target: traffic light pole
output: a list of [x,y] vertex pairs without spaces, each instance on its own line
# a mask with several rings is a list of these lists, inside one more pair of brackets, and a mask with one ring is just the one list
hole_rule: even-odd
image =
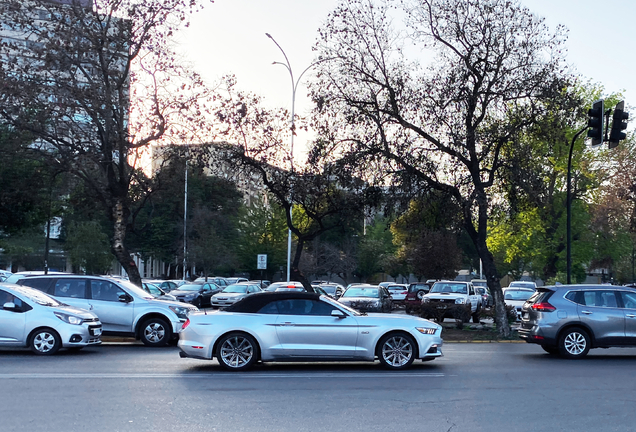
[[567,214],[566,231],[566,262],[567,284],[571,284],[571,267],[572,263],[571,254],[571,206],[572,202],[571,179],[572,158],[574,145],[578,137],[584,132],[588,130],[588,125],[575,134],[572,140],[569,152],[567,174],[566,209]]

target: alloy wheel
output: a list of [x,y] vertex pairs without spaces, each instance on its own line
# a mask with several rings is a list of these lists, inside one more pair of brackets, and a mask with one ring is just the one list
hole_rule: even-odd
[[145,327],[144,331],[145,337],[149,342],[153,343],[157,343],[161,341],[165,336],[165,329],[162,324],[155,322],[151,322]]
[[565,337],[564,341],[564,345],[565,349],[569,354],[577,356],[582,354],[585,351],[587,344],[586,338],[580,333],[576,332],[571,332]]
[[220,355],[223,363],[232,368],[238,369],[244,367],[250,363],[250,361],[254,355],[254,348],[251,342],[246,338],[242,336],[234,336],[225,340],[222,344],[220,350]]
[[383,358],[387,364],[393,367],[400,367],[405,365],[409,362],[413,355],[413,347],[410,341],[401,336],[393,336],[384,343],[382,347],[382,354]]

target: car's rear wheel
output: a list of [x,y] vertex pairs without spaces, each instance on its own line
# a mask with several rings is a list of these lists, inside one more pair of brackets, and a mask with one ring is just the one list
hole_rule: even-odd
[[31,334],[29,345],[33,352],[38,355],[53,355],[61,348],[62,344],[60,336],[54,330],[47,328],[43,328],[37,330]]
[[564,331],[559,339],[559,352],[563,357],[571,359],[579,359],[585,357],[589,351],[590,347],[590,338],[588,334],[585,330],[578,328],[571,328]]
[[253,337],[245,333],[237,333],[228,334],[222,337],[218,343],[216,356],[221,366],[228,370],[235,371],[243,371],[249,369],[258,359],[258,347],[256,342]]
[[382,365],[390,369],[397,370],[404,369],[410,366],[414,361],[416,354],[416,347],[414,339],[410,336],[404,333],[386,335],[380,340],[379,359]]
[[559,349],[558,347],[543,345],[541,345],[541,348],[546,352],[552,355],[556,355],[559,354]]
[[141,340],[146,346],[157,347],[162,347],[168,345],[172,336],[172,329],[169,323],[165,320],[161,318],[150,318],[142,323],[140,335]]

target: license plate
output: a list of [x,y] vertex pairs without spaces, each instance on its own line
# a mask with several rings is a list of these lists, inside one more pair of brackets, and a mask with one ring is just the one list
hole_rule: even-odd
[[92,335],[95,336],[100,336],[102,333],[102,328],[94,328],[96,329],[92,329]]

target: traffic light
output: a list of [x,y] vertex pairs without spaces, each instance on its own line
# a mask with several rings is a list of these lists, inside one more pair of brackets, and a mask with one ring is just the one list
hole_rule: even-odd
[[588,112],[589,117],[588,125],[591,129],[587,133],[588,137],[592,138],[592,146],[596,146],[602,144],[604,138],[603,134],[604,116],[604,100],[599,100],[594,102],[592,108]]
[[622,131],[627,128],[627,123],[625,120],[629,119],[629,114],[626,112],[624,112],[624,101],[620,101],[616,106],[614,110],[613,116],[613,120],[609,138],[609,143],[608,145],[610,149],[618,146],[620,140],[626,139],[626,133]]

